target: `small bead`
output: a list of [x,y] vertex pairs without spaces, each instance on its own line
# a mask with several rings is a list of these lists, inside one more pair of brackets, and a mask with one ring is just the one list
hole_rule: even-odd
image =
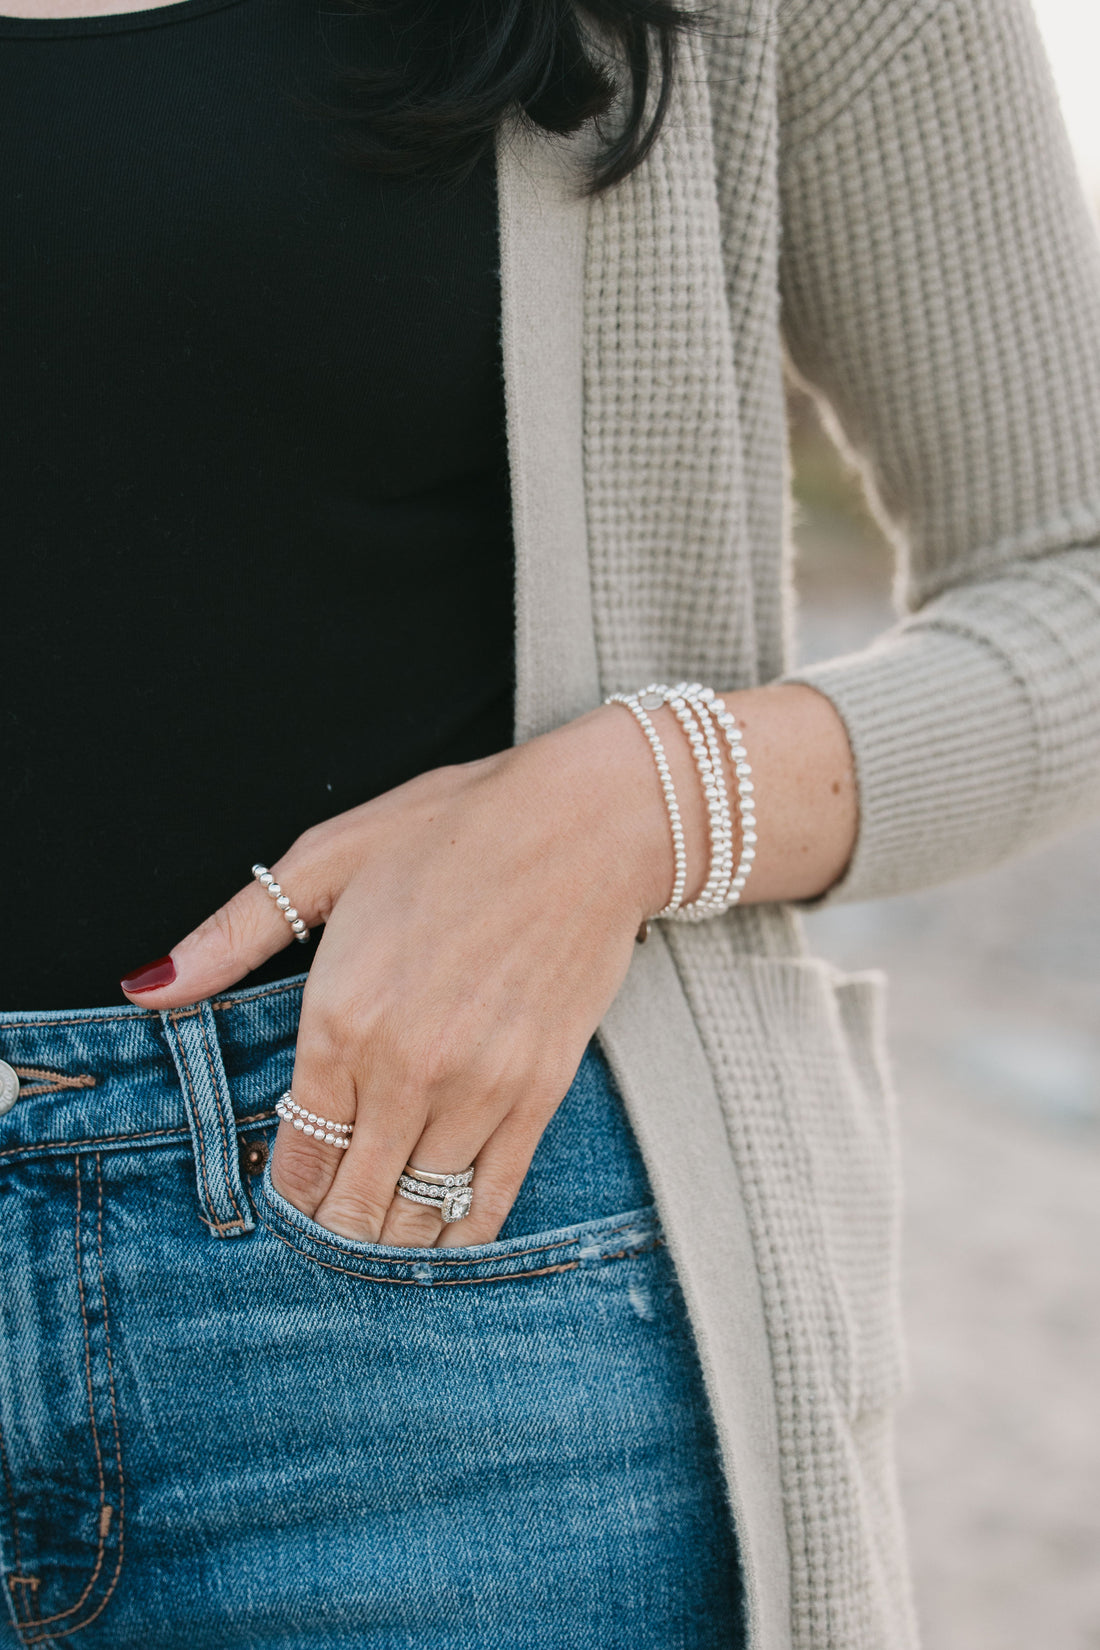
[[743,834],[743,842],[749,844],[755,844],[758,840],[756,831],[746,830]]
[[300,1116],[293,1119],[293,1128],[300,1130],[304,1129],[305,1125],[303,1120]]
[[270,871],[264,871],[259,878],[260,883],[266,888],[270,888],[275,879]]

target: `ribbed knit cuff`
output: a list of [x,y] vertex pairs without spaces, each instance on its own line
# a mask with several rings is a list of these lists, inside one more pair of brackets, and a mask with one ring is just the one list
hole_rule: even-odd
[[990,868],[1024,842],[1039,781],[1039,737],[1027,688],[1005,656],[977,637],[930,625],[892,630],[868,649],[791,672],[783,679],[808,684],[828,697],[845,723],[853,751],[860,806],[860,822],[855,852],[844,875],[812,907],[908,892]]

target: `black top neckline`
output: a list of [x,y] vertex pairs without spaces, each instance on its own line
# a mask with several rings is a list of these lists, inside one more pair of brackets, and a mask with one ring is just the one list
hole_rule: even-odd
[[39,38],[54,36],[66,37],[130,32],[186,21],[193,17],[241,3],[241,0],[173,0],[169,3],[138,11],[57,18],[28,18],[0,15],[0,35]]

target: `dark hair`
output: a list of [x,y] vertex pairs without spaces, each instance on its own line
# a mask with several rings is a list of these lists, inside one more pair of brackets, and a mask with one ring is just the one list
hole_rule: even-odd
[[[586,185],[593,194],[622,180],[647,156],[668,110],[678,35],[696,20],[671,0],[351,0],[353,7],[385,25],[388,47],[385,66],[342,68],[339,82],[355,92],[354,106],[334,111],[346,122],[344,148],[361,163],[383,173],[462,179],[491,148],[501,119],[514,105],[536,126],[553,133],[571,134],[592,118],[601,139]],[[623,116],[612,133],[600,133],[600,121],[623,91]]]

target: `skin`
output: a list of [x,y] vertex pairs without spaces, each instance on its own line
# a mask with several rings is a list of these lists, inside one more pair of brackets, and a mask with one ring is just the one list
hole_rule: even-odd
[[[276,1188],[305,1214],[345,1237],[400,1246],[457,1246],[493,1241],[509,1211],[543,1130],[567,1091],[587,1045],[628,971],[640,922],[667,903],[673,879],[672,842],[652,755],[634,719],[620,706],[605,706],[517,749],[471,764],[440,769],[305,832],[271,868],[310,926],[326,925],[304,990],[293,1083],[296,1101],[322,1116],[356,1123],[350,1149],[341,1153],[281,1124],[271,1170]],[[840,876],[855,845],[858,810],[851,754],[844,726],[829,701],[805,685],[782,684],[723,696],[743,727],[755,778],[759,844],[744,902],[810,898]],[[170,988],[128,995],[149,1010],[180,1006],[225,990],[293,940],[288,926],[261,887],[252,882],[171,950],[178,975]],[[688,747],[670,711],[652,715],[670,760],[683,816],[691,899],[706,881],[706,810]],[[426,1170],[452,1171],[477,1161],[475,1200],[469,1217],[446,1228],[429,1209],[393,1196],[397,1176],[410,1160]],[[0,0],[3,15],[32,18],[63,18],[154,9],[131,0]]]
[[[311,1112],[356,1124],[350,1149],[341,1153],[281,1123],[272,1158],[273,1183],[301,1212],[344,1237],[399,1246],[459,1246],[493,1241],[511,1207],[542,1132],[567,1092],[585,1049],[628,971],[640,922],[667,903],[674,873],[670,831],[653,758],[639,727],[624,706],[604,706],[552,732],[482,761],[439,769],[304,832],[272,868],[308,925],[326,924],[304,990],[293,1080],[294,1098]],[[829,701],[808,686],[780,684],[723,696],[743,727],[756,785],[758,852],[744,900],[794,900],[817,895],[841,875],[855,843],[858,813],[851,754],[843,725]],[[268,894],[252,881],[171,951],[178,975],[171,987],[129,995],[145,1009],[177,1007],[225,990],[293,939]],[[668,755],[684,819],[691,898],[705,882],[708,848],[703,795],[686,741],[670,710],[652,714]],[[394,1196],[396,1178],[409,1161],[428,1171],[451,1172],[476,1162],[475,1199],[469,1217],[445,1227],[432,1210]]]

